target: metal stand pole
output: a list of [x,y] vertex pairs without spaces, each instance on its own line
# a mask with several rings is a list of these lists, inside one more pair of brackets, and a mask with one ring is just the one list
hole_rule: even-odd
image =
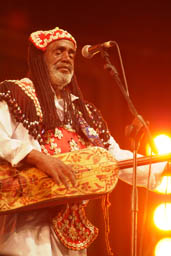
[[133,179],[132,196],[132,210],[131,208],[132,214],[132,227],[131,244],[131,255],[133,256],[137,256],[137,229],[138,211],[138,190],[136,184],[136,174],[137,162],[136,164],[137,155],[136,148],[133,153],[134,156],[133,161],[134,159],[133,172]]
[[119,77],[119,75],[114,65],[111,64],[108,53],[104,50],[101,54],[105,61],[105,63],[104,67],[114,78],[122,93],[128,104],[129,109],[135,118],[132,126],[127,129],[129,130],[128,135],[132,141],[134,149],[133,150],[133,159],[134,163],[133,170],[133,179],[132,200],[132,230],[131,243],[132,241],[131,250],[131,256],[137,256],[137,225],[138,205],[138,192],[136,184],[136,180],[137,158],[137,152],[138,144],[142,135],[142,132],[146,131],[148,135],[151,146],[155,149],[153,142],[151,138],[151,134],[147,125],[142,116],[139,115],[129,96],[125,90],[125,89]]

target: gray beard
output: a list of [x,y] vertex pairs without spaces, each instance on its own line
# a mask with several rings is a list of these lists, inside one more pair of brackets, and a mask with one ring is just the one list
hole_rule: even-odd
[[73,72],[70,74],[65,74],[57,70],[54,74],[53,72],[53,77],[52,75],[51,80],[52,84],[60,90],[62,90],[66,85],[70,83],[73,76]]

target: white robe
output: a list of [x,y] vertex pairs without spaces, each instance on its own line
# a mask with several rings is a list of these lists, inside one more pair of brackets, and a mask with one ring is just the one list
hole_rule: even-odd
[[[86,256],[86,249],[79,251],[73,251],[66,248],[61,244],[50,226],[46,217],[48,214],[48,209],[46,210],[42,210],[21,214],[16,213],[11,215],[0,216],[0,255],[21,256],[71,256]],[[26,155],[34,149],[41,151],[41,148],[38,141],[34,140],[32,136],[28,134],[28,132],[21,123],[17,123],[12,116],[11,116],[6,102],[0,102],[0,157],[10,162],[12,166],[16,166]],[[134,158],[132,152],[126,150],[122,150],[112,136],[109,140],[110,145],[109,150],[117,161]],[[162,172],[166,164],[167,163],[158,163],[152,165],[150,184],[150,189],[153,189],[157,183],[158,177]],[[140,186],[147,187],[147,180],[149,173],[149,166],[142,166],[137,168],[137,185]],[[132,183],[132,168],[124,169],[119,171],[119,178],[124,181],[130,184]],[[61,106],[56,98],[55,102],[58,111],[62,111]]]

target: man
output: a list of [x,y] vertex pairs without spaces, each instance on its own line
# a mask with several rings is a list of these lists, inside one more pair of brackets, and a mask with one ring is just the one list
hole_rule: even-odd
[[[5,81],[0,84],[0,157],[11,163],[12,166],[16,166],[22,162],[30,164],[41,170],[50,176],[58,185],[63,184],[68,188],[68,178],[74,187],[77,181],[71,167],[65,164],[57,158],[51,156],[62,153],[85,148],[89,146],[100,146],[105,148],[110,151],[117,160],[132,158],[132,152],[121,150],[115,140],[111,136],[106,124],[99,112],[92,104],[86,102],[83,98],[78,86],[74,73],[74,60],[76,52],[77,44],[74,38],[67,32],[57,27],[49,31],[38,31],[31,34],[29,40],[28,62],[29,70],[29,78],[25,78],[19,81]],[[79,202],[81,203],[69,204],[54,209],[42,209],[29,212],[6,215],[0,217],[1,230],[0,235],[0,255],[21,256],[19,255],[30,256],[36,255],[55,256],[86,255],[86,249],[93,242],[97,236],[98,231],[90,222],[85,230],[84,223],[87,221],[84,212],[85,202]],[[138,185],[146,186],[148,173],[148,167],[139,168]],[[151,189],[156,185],[156,178],[155,174],[161,173],[164,168],[164,164],[158,164],[152,171],[153,175],[151,178]],[[119,177],[127,182],[131,183],[132,177],[132,169],[120,171]],[[90,131],[97,135],[92,138]],[[87,129],[83,129],[86,125]]]

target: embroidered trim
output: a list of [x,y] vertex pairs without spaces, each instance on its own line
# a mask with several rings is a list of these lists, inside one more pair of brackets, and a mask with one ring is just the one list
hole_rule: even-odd
[[17,84],[26,94],[27,96],[33,100],[36,110],[37,115],[39,116],[42,121],[42,119],[43,115],[41,109],[40,104],[36,95],[36,94],[32,81],[27,78],[25,78],[21,80],[9,80],[9,82],[13,82]]
[[72,151],[79,150],[79,147],[77,143],[74,139],[71,139],[69,142],[69,143],[71,150]]
[[[79,150],[79,149],[90,145],[90,142],[86,143],[85,142],[76,132],[73,128],[72,130],[69,125],[62,128],[63,127],[57,128],[55,128],[55,131],[50,130],[46,132],[42,135],[42,140],[43,142],[41,146],[42,152],[44,152],[46,154],[54,155],[58,154],[62,152],[66,152],[70,151]],[[64,132],[66,137],[65,139],[64,137]],[[66,132],[67,130],[67,134]]]
[[110,133],[108,129],[107,125],[102,116],[99,110],[92,104],[88,103],[87,105],[86,103],[86,107],[90,115],[93,120],[94,127],[96,131],[99,136],[99,138],[103,144],[103,145],[107,150],[109,146],[108,140],[109,142],[110,134]]
[[[17,122],[18,122],[22,123],[24,127],[28,130],[31,135],[41,143],[40,124],[42,120],[42,112],[32,84],[30,80],[28,79],[24,79],[20,81],[16,80],[7,80],[0,83],[0,100],[2,100],[6,101],[9,107],[11,112],[14,116]],[[23,104],[24,100],[22,99],[22,94],[20,96],[21,99],[17,98],[18,94],[22,93],[21,92],[18,88],[20,88],[24,93],[26,95],[31,99],[28,106],[26,104],[27,101]],[[35,112],[32,118],[31,118],[30,114],[26,114],[26,105],[29,108],[31,105],[34,109],[32,110]],[[25,100],[28,100],[27,97]]]
[[54,218],[52,223],[56,234],[57,234],[63,244],[68,248],[74,250],[81,250],[86,248],[97,238],[98,234],[98,228],[97,228],[90,223],[85,214],[85,210],[82,204],[74,204],[72,205],[67,205],[67,207],[65,211],[58,214],[56,218]]
[[79,117],[79,121],[82,131],[85,135],[93,144],[97,146],[104,147],[104,146],[100,138],[95,130],[88,125],[88,124],[82,116],[81,114]]

